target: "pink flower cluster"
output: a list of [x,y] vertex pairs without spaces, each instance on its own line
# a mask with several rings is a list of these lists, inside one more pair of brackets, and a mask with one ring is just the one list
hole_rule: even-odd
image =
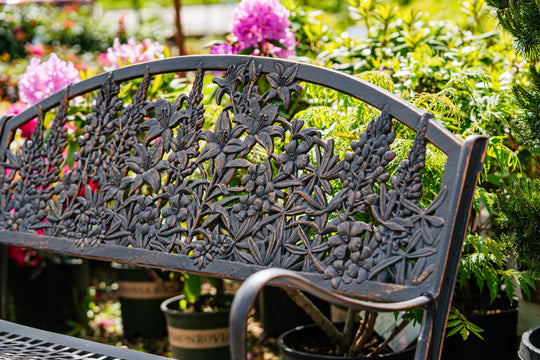
[[[242,0],[236,7],[233,14],[231,37],[229,38],[234,44],[225,43],[214,46],[211,51],[212,54],[233,54],[243,50],[253,48],[252,54],[257,55],[274,55],[281,58],[288,58],[295,55],[295,50],[296,42],[294,34],[290,29],[289,12],[278,0]],[[272,44],[272,42],[281,44],[281,47]]]
[[[35,120],[31,120],[19,128],[21,131],[21,137],[23,138],[30,139],[31,135],[32,134],[34,130],[36,125],[36,121]],[[9,114],[16,115],[21,113],[28,108],[28,106],[20,102],[10,104],[9,108],[7,109],[6,114]]]
[[71,83],[75,83],[80,81],[79,72],[75,67],[73,63],[60,60],[55,53],[52,53],[47,61],[43,62],[38,58],[32,58],[29,65],[27,66],[26,71],[19,79],[19,97],[22,102],[30,106],[42,100],[46,97],[62,89]]
[[40,262],[44,261],[44,257],[42,255],[38,255],[35,251],[28,249],[17,247],[9,246],[7,249],[9,257],[16,263],[18,267],[37,266]]
[[129,38],[127,44],[121,44],[118,38],[114,39],[113,47],[109,48],[105,54],[100,58],[109,63],[112,68],[116,68],[120,67],[120,64],[125,65],[165,58],[164,57],[164,46],[149,39],[146,39],[139,43],[133,38]]

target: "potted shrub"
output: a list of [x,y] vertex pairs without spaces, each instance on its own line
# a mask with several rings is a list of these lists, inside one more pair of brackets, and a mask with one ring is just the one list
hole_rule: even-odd
[[[409,346],[417,336],[418,332],[410,327],[420,319],[420,313],[414,311],[394,316],[392,315],[390,321],[392,326],[384,330],[377,326],[377,319],[381,320],[385,315],[375,312],[366,311],[359,313],[351,309],[348,310],[345,321],[340,323],[333,323],[299,290],[284,289],[296,304],[306,311],[316,324],[300,326],[283,333],[278,339],[278,345],[283,355],[284,360],[315,359],[364,359],[379,358],[395,360],[406,360],[414,358],[414,346]],[[401,340],[395,346],[391,342],[399,336]]]
[[[513,281],[517,279],[522,290],[527,293],[532,280],[527,272],[508,269],[509,250],[507,241],[468,234],[464,246],[464,252],[460,265],[457,284],[447,329],[447,337],[441,359],[475,359],[491,355],[495,358],[512,358],[516,351],[517,317],[517,300]],[[341,357],[345,354],[351,358],[362,359],[388,351],[387,345],[413,320],[418,320],[422,315],[417,313],[395,318],[395,325],[389,336],[383,339],[376,332],[377,313],[361,313],[360,323],[353,326],[355,312],[348,311],[346,323],[336,327],[318,311],[308,299],[300,292],[287,290],[292,299],[309,314],[319,326],[299,327],[282,334],[278,342],[286,360],[306,359],[311,358],[299,350],[303,347],[326,353],[321,359],[331,358],[329,354]],[[405,359],[414,357],[414,352],[393,353],[389,359]],[[313,357],[318,359],[320,354]]]
[[[165,313],[170,346],[173,357],[179,359],[226,359],[230,358],[229,343],[229,310],[233,295],[224,293],[224,282],[220,279],[215,279],[193,275],[183,274],[184,288],[184,294],[172,297],[161,303],[161,310]],[[211,290],[211,292],[201,290],[206,283]]]
[[[507,192],[499,196],[500,222],[504,231],[504,235],[509,241],[518,261],[518,266],[532,274],[532,277],[538,278],[538,273],[540,268],[540,182],[538,179],[520,178],[512,186],[508,188]],[[519,352],[520,359],[528,360],[531,359],[540,359],[540,328],[536,328],[528,331],[522,336]],[[525,295],[529,295],[527,290]]]
[[512,358],[515,353],[517,346],[518,299],[515,295],[517,281],[519,287],[524,291],[528,291],[531,279],[526,273],[507,268],[511,255],[508,243],[504,238],[491,238],[485,235],[468,234],[465,239],[452,306],[447,327],[447,336],[442,353],[442,359],[475,359],[479,357],[489,357]]

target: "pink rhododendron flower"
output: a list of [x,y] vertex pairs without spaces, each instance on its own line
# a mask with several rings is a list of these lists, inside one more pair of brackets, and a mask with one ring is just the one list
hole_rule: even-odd
[[11,103],[7,110],[6,109],[6,114],[16,115],[21,113],[28,108],[28,106],[20,102],[16,102],[18,103]]
[[108,54],[106,52],[98,55],[97,60],[101,65],[110,65],[108,58]]
[[[289,57],[295,54],[294,50],[296,43],[294,37],[294,33],[290,30],[289,11],[277,0],[242,0],[236,7],[233,14],[232,27],[232,36],[238,43],[239,49],[255,48],[254,54],[268,55],[273,54],[280,57]],[[286,49],[273,45],[270,41],[280,42]]]
[[36,120],[34,119],[31,120],[19,128],[21,131],[21,137],[26,139],[30,139],[33,132],[34,132],[36,124]]
[[218,45],[214,45],[211,49],[210,54],[234,54],[238,52],[238,47],[236,46],[231,45],[225,42]]
[[28,105],[32,105],[42,100],[46,97],[62,89],[71,83],[75,83],[80,81],[79,72],[75,67],[73,63],[60,60],[54,52],[47,61],[42,63],[40,58],[31,58],[30,63],[25,72],[19,79],[19,97],[22,102]]
[[106,57],[105,59],[108,61],[112,68],[118,68],[121,62],[124,65],[160,59],[164,58],[164,46],[149,39],[146,39],[139,43],[134,38],[130,38],[127,44],[120,44],[119,38],[115,38],[113,46],[107,50]]
[[[33,132],[35,128],[36,124],[36,121],[37,120],[33,119],[28,122],[20,127],[21,133],[21,137],[23,138],[30,139],[31,135]],[[20,102],[16,103],[10,104],[10,107],[7,109],[6,114],[9,114],[16,115],[21,113],[28,108],[28,106]]]
[[296,54],[295,48],[296,44],[295,34],[291,31],[287,31],[284,38],[280,39],[280,43],[286,47],[282,48],[273,45],[269,43],[267,44],[269,48],[268,53],[275,55],[280,58],[288,59]]

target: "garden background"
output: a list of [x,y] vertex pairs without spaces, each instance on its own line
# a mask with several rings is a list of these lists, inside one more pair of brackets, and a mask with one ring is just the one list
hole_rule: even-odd
[[[537,62],[529,50],[514,51],[514,38],[499,25],[503,17],[482,0],[439,2],[424,0],[381,1],[369,0],[286,0],[250,1],[274,10],[263,25],[252,17],[254,8],[231,1],[204,0],[183,0],[181,12],[183,42],[179,40],[173,1],[118,0],[87,3],[26,3],[0,5],[0,115],[19,112],[68,84],[108,70],[134,63],[183,54],[234,53],[290,58],[339,70],[376,84],[434,114],[437,120],[461,138],[474,133],[488,136],[490,140],[487,159],[476,194],[473,217],[466,240],[458,280],[458,291],[475,287],[493,300],[502,294],[510,299],[516,295],[533,296],[538,259],[528,255],[538,253],[534,239],[540,200],[537,183],[528,181],[537,177],[539,148],[531,113],[538,109],[533,97],[527,98],[527,90],[540,83],[538,75],[528,66]],[[100,276],[94,276],[81,304],[80,317],[70,320],[68,332],[159,353],[167,353],[166,344],[123,337],[115,280],[109,269],[98,266]],[[342,99],[314,88],[305,92],[307,100],[317,106],[294,115],[333,137],[348,140],[355,138],[375,114],[371,108],[359,106],[351,113],[336,106]],[[30,276],[39,276],[52,257],[19,249],[9,249],[12,264]],[[468,310],[456,305],[451,312],[449,332],[461,337],[482,336],[482,331],[462,315]],[[424,179],[426,203],[440,181],[442,155],[434,149],[428,149],[428,162]],[[164,78],[154,92],[171,96],[185,90],[185,85],[175,77]],[[254,347],[253,356],[275,357],[272,342],[265,341]],[[520,332],[540,322],[527,313],[520,323]],[[18,141],[29,138],[33,128],[31,122],[19,130]],[[68,130],[75,140],[82,133],[82,124]],[[252,322],[252,334],[258,336],[262,332],[257,322]],[[11,303],[9,316],[16,321],[15,303]],[[341,155],[347,150],[342,140],[336,143]],[[520,308],[527,309],[527,301],[521,301]],[[491,3],[504,9],[506,4]]]

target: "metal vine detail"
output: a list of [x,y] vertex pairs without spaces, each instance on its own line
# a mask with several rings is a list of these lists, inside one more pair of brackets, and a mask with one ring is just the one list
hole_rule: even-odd
[[[242,65],[230,67],[223,77],[213,79],[218,87],[215,100],[221,108],[213,129],[206,128],[203,101],[203,69],[199,68],[189,94],[182,94],[172,103],[164,99],[146,100],[151,76],[145,74],[131,103],[126,105],[119,99],[120,86],[110,77],[99,91],[81,138],[74,168],[64,174],[60,171],[66,143],[67,96],[57,111],[51,133],[44,142],[43,112],[38,113],[36,131],[20,150],[7,153],[7,161],[1,164],[0,227],[13,231],[42,232],[46,235],[71,238],[82,248],[105,244],[161,251],[189,257],[200,270],[216,259],[265,267],[271,266],[322,274],[336,289],[341,283],[362,282],[368,280],[408,285],[419,284],[430,276],[444,220],[433,215],[446,198],[445,187],[427,209],[421,208],[419,200],[423,191],[420,172],[425,163],[425,136],[427,116],[423,121],[410,150],[392,178],[386,168],[396,156],[390,147],[395,138],[391,117],[386,109],[367,127],[342,160],[334,152],[334,140],[323,141],[319,130],[308,127],[299,119],[288,121],[280,117],[280,110],[289,108],[293,94],[302,90],[296,79],[299,65],[276,63],[274,71],[264,76],[255,59]],[[269,90],[261,91],[261,80]]]

